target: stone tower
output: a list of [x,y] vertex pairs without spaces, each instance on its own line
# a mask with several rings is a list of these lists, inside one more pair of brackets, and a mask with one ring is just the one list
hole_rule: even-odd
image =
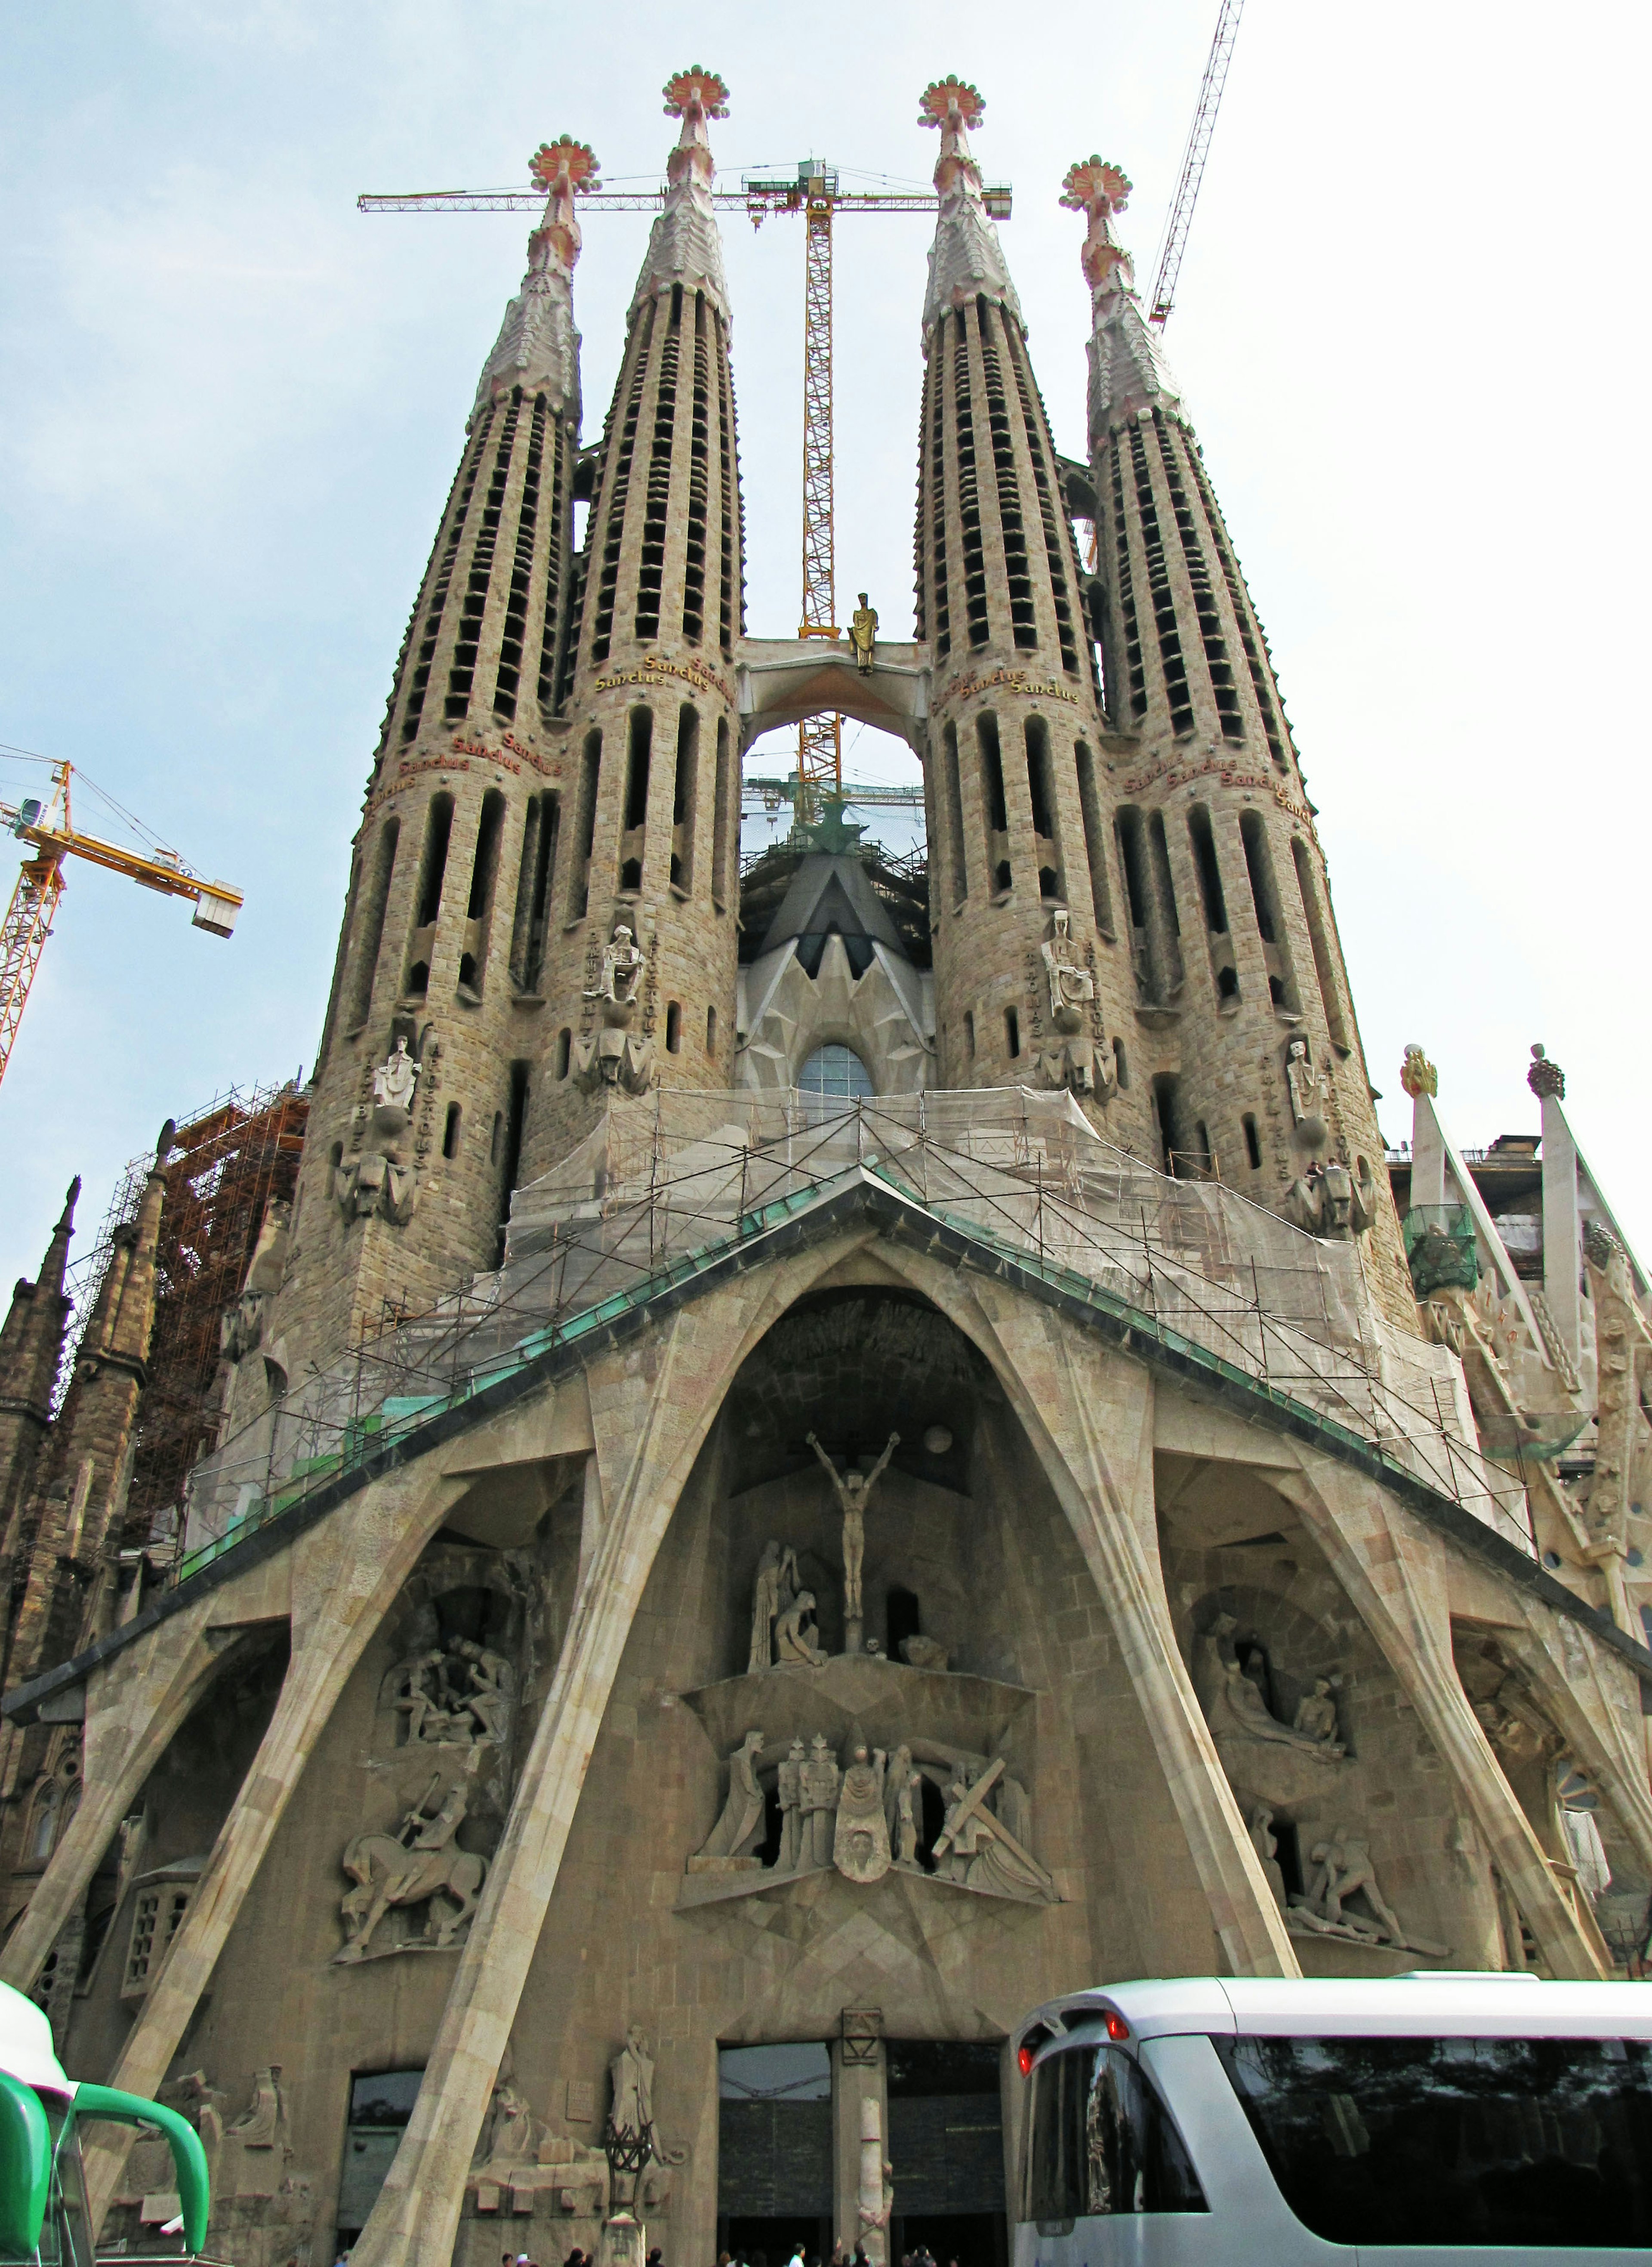
[[81,1185],[78,1177],[69,1185],[64,1207],[35,1280],[18,1279],[0,1336],[0,1632],[9,1627],[12,1594],[26,1572],[29,1538],[26,1522],[39,1459],[48,1435],[54,1397],[71,1304],[64,1288],[74,1211]]
[[288,1281],[254,1379],[238,1376],[232,1422],[246,1421],[267,1381],[276,1392],[296,1360],[327,1358],[394,1307],[423,1307],[495,1258],[515,1173],[543,1028],[547,935],[560,927],[550,896],[564,785],[567,726],[559,723],[581,401],[571,278],[581,244],[574,203],[598,172],[590,150],[564,136],[531,161],[548,202],[529,244],[529,268],[481,375],[464,452],[406,635],[358,837],[298,1186]]
[[1093,302],[1088,424],[1099,554],[1098,613],[1111,722],[1121,737],[1109,788],[1133,972],[1133,1019],[1159,1149],[1201,1171],[1217,1164],[1224,1181],[1319,1233],[1374,1221],[1393,1289],[1408,1305],[1392,1207],[1382,1199],[1383,1150],[1319,841],[1266,642],[1181,397],[1135,291],[1131,263],[1111,229],[1131,186],[1118,168],[1094,158],[1069,170],[1063,202],[1087,216],[1083,265]]
[[666,114],[683,121],[669,165],[669,186],[631,301],[625,348],[599,451],[569,648],[568,815],[546,931],[542,1082],[530,1120],[523,1172],[544,1170],[586,1128],[604,1087],[640,1093],[657,1082],[704,1089],[732,1085],[735,1013],[739,781],[734,655],[743,625],[743,538],[729,342],[730,302],[710,187],[714,176],[707,121],[727,115],[724,82],[697,66],[675,75],[664,87]]
[[[951,77],[925,91],[919,121],[941,131],[934,180],[940,202],[923,318],[925,362],[917,540],[918,639],[926,642],[933,672],[927,793],[939,1086],[950,1089],[1004,1084],[1067,1084],[1118,1140],[1145,1139],[1144,1089],[1132,1083],[1133,988],[1107,865],[1107,791],[1100,696],[1084,615],[1080,571],[1046,414],[1027,354],[1024,320],[967,137],[985,107],[976,90]],[[1123,1085],[1121,1109],[1102,1112]]]

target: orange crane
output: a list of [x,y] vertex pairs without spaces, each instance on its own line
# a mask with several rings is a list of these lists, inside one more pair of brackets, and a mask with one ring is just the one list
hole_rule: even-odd
[[1185,152],[1177,189],[1166,222],[1157,265],[1149,322],[1162,330],[1172,310],[1177,281],[1242,12],[1244,0],[1220,0],[1217,21]]
[[55,761],[51,765],[52,791],[48,798],[28,797],[15,806],[0,801],[0,822],[32,849],[23,864],[0,931],[0,1076],[3,1080],[36,970],[66,882],[63,861],[72,855],[162,893],[194,900],[194,925],[218,936],[229,937],[244,900],[242,893],[220,882],[203,882],[190,871],[177,853],[160,845],[137,853],[75,830],[70,808],[71,765]]
[[[743,176],[740,191],[713,191],[714,206],[745,211],[756,229],[771,213],[805,216],[802,602],[800,637],[836,639],[834,506],[833,503],[832,225],[836,215],[933,213],[939,202],[934,193],[913,189],[845,191],[837,168],[812,158],[799,163],[794,178]],[[842,796],[840,717],[832,713],[800,723],[796,817],[803,824],[818,818],[825,798]],[[357,209],[362,212],[537,210],[544,200],[543,189],[360,195]],[[580,210],[639,211],[659,209],[667,192],[603,189],[582,193]],[[1013,197],[1008,185],[993,184],[983,191],[988,209],[994,218],[1010,218]]]

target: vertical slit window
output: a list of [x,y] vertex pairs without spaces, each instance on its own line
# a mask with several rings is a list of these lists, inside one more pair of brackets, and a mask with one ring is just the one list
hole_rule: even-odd
[[1031,715],[1024,723],[1024,737],[1029,793],[1034,833],[1034,847],[1041,899],[1064,899],[1064,890],[1052,758],[1048,725],[1043,718]]
[[1291,1013],[1298,1012],[1299,1004],[1289,954],[1288,941],[1266,831],[1259,812],[1247,809],[1240,814],[1240,832],[1258,932],[1263,943],[1270,996],[1276,1006]]
[[1216,502],[1206,478],[1196,444],[1189,441],[1187,446],[1188,469],[1199,495],[1239,630],[1242,647],[1271,756],[1280,770],[1289,770],[1281,722],[1264,655],[1266,642],[1256,621]]
[[1107,833],[1094,754],[1087,743],[1079,740],[1075,750],[1078,781],[1094,917],[1098,931],[1110,941],[1115,934],[1107,856]]
[[1130,1082],[1128,1059],[1124,1043],[1122,1038],[1115,1038],[1113,1042],[1115,1075],[1120,1091],[1129,1091]]
[[1247,1112],[1242,1119],[1242,1127],[1248,1165],[1252,1170],[1261,1170],[1262,1160],[1256,1119]]
[[1065,517],[1051,473],[1048,420],[1042,400],[1033,379],[1019,327],[1006,312],[1000,310],[1007,355],[1015,381],[1033,472],[1064,671],[1076,676],[1078,667],[1078,641],[1075,635],[1067,568],[1068,550],[1062,539],[1061,519]]
[[520,393],[514,393],[504,422],[471,556],[464,602],[456,637],[444,712],[449,723],[463,721],[468,711],[486,613],[499,531],[509,477],[521,403]]
[[720,420],[720,639],[724,654],[732,655],[735,633],[743,635],[745,625],[743,572],[736,595],[737,553],[740,547],[740,505],[737,453],[737,425],[721,319],[713,311]]
[[1205,806],[1196,805],[1188,812],[1188,831],[1207,926],[1211,934],[1224,935],[1229,927],[1210,811]]
[[[1130,715],[1137,720],[1145,715],[1148,708],[1144,663],[1134,588],[1122,473],[1122,441],[1115,437],[1112,448],[1111,481],[1114,508],[1114,538],[1119,607],[1123,629],[1125,671],[1128,679]],[[1109,670],[1110,680],[1117,672]]]
[[925,369],[929,415],[926,428],[929,473],[929,501],[932,580],[934,647],[937,660],[944,660],[950,653],[950,616],[947,578],[945,453],[945,404],[946,374],[944,360],[939,351],[931,356]]
[[399,819],[393,816],[386,818],[377,836],[367,888],[362,902],[360,935],[355,950],[345,1021],[346,1032],[358,1029],[369,1016],[399,834]]
[[568,920],[582,919],[588,911],[590,868],[595,842],[603,738],[600,730],[593,730],[586,734],[581,757],[574,855],[570,863]]
[[710,1056],[715,1057],[718,1042],[718,1016],[715,1006],[709,1006],[706,1011],[705,1028],[705,1052]]
[[674,1001],[668,1003],[665,1025],[666,1049],[674,1055],[681,1051],[682,1008],[679,1002]]
[[1335,1046],[1344,1054],[1351,1053],[1351,1035],[1342,1008],[1341,989],[1337,980],[1337,964],[1329,925],[1314,873],[1312,855],[1301,837],[1292,836],[1292,853],[1315,965],[1316,975],[1329,1034]]
[[494,690],[493,714],[507,723],[515,720],[522,674],[530,593],[534,563],[542,463],[547,410],[545,396],[538,395],[533,405],[512,566]]
[[637,707],[629,714],[625,793],[621,821],[619,888],[628,892],[641,890],[651,762],[652,712],[647,707]]
[[954,907],[963,905],[969,892],[957,730],[950,721],[944,726],[942,753],[942,794],[946,821],[946,848],[952,872],[952,891]]
[[1035,649],[1038,643],[1035,604],[1008,408],[994,333],[994,312],[983,297],[976,301],[985,389],[987,415],[1013,641],[1018,649]]
[[989,635],[987,591],[974,432],[968,328],[961,314],[951,318],[954,334],[953,365],[954,402],[954,421],[958,470],[958,488],[963,558],[965,602],[971,648],[984,647]]
[[526,812],[511,949],[511,973],[522,992],[535,994],[545,965],[548,916],[559,816],[559,797],[548,791],[530,798]]
[[498,789],[490,789],[485,796],[479,819],[466,913],[466,934],[461,954],[458,981],[479,994],[482,989],[505,810],[505,797]]
[[726,911],[728,899],[729,838],[735,800],[733,790],[729,731],[727,718],[719,718],[715,766],[712,886],[713,903],[719,912]]
[[974,1060],[976,1050],[975,1019],[972,1011],[966,1010],[963,1017],[966,1053],[969,1059]]
[[555,1075],[559,1081],[567,1078],[570,1066],[572,1038],[571,1027],[564,1027],[559,1031],[555,1056]]
[[1011,887],[1011,864],[1008,857],[1007,812],[998,721],[992,714],[983,712],[976,717],[976,733],[980,760],[983,816],[984,823],[987,868],[994,894]]
[[708,515],[709,452],[709,362],[712,338],[705,295],[696,294],[693,334],[694,368],[691,408],[690,475],[685,550],[683,635],[690,643],[698,645],[703,639]]
[[428,809],[418,884],[405,991],[421,995],[428,989],[430,957],[434,947],[433,933],[439,918],[451,832],[454,805],[452,796],[443,791],[433,797]]
[[1011,1005],[1004,1010],[1006,1052],[1012,1060],[1019,1059],[1021,1050],[1020,1032],[1018,1009]]
[[1173,1074],[1159,1074],[1151,1080],[1151,1094],[1153,1115],[1159,1144],[1163,1170],[1174,1178],[1186,1150],[1181,1130],[1180,1079]]
[[1143,437],[1139,427],[1131,429],[1128,436],[1147,577],[1173,731],[1180,735],[1192,730],[1195,721],[1175,611],[1174,599]]
[[462,1120],[462,1105],[456,1102],[449,1104],[446,1111],[442,1151],[444,1159],[452,1160],[458,1154]]
[[1165,1003],[1182,982],[1178,921],[1162,817],[1158,811],[1144,821],[1140,809],[1128,805],[1117,813],[1119,842],[1131,919],[1133,967],[1144,997],[1151,1002]]
[[402,727],[403,742],[412,742],[418,731],[456,561],[466,525],[473,489],[481,466],[494,414],[491,407],[485,415],[461,469],[461,480],[441,561],[424,614],[422,635],[415,660]]
[[1242,742],[1244,732],[1239,699],[1217,602],[1188,498],[1181,479],[1174,436],[1160,413],[1154,411],[1153,421],[1158,446],[1195,605],[1195,611],[1218,718],[1225,740]]
[[921,399],[917,460],[917,503],[914,526],[915,637],[921,644],[928,640],[930,613],[925,554],[932,503],[929,468],[929,451],[934,377],[933,369],[926,359]]
[[500,1256],[502,1259],[506,1230],[510,1216],[512,1195],[518,1181],[529,1095],[529,1064],[520,1059],[510,1063],[508,1104],[501,1129],[498,1116],[495,1119],[495,1160],[501,1166],[498,1213],[500,1233]]
[[[641,312],[633,334],[631,377],[618,437],[604,463],[605,482],[602,544],[590,652],[593,667],[606,662],[610,652],[630,479],[657,303],[650,301]],[[588,542],[588,563],[598,556],[594,544]]]
[[[543,618],[537,688],[538,702],[547,709],[559,705],[559,661],[562,625],[559,610],[563,592],[562,569],[572,533],[567,491],[570,437],[560,420],[555,420],[551,428],[550,494],[545,513],[546,536],[544,547],[545,562]],[[570,561],[569,596],[575,585]]]
[[647,479],[635,615],[635,635],[640,642],[651,642],[658,638],[663,579],[675,434],[675,416],[682,336],[683,290],[674,285],[667,330],[661,354],[654,423]]
[[683,704],[679,711],[674,789],[673,828],[669,880],[687,896],[693,890],[696,817],[699,762],[699,715],[692,705]]

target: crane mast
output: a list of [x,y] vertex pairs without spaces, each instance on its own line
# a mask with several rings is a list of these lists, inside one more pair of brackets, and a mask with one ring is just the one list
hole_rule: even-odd
[[1172,310],[1181,262],[1243,9],[1244,0],[1221,0],[1217,21],[1184,156],[1178,187],[1166,225],[1155,275],[1149,322],[1162,329]]

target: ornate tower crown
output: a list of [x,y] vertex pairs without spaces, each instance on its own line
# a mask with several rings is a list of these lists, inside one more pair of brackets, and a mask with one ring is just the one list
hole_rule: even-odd
[[[1120,167],[1094,155],[1069,167],[1064,180],[1061,206],[1086,214],[1088,227],[1082,259],[1084,272],[1094,295],[1099,297],[1116,288],[1133,289],[1135,274],[1129,254],[1115,241],[1109,228],[1112,216],[1125,209],[1133,185]],[[1117,285],[1113,279],[1119,270]]]
[[985,208],[981,172],[966,139],[969,128],[981,123],[986,106],[977,89],[953,75],[930,84],[920,99],[919,125],[939,129],[943,138],[933,176],[939,205],[923,319],[925,341],[943,314],[981,295],[1007,308],[1022,331],[1026,326],[994,224]]
[[668,160],[669,187],[663,209],[654,224],[631,305],[631,316],[662,290],[674,284],[705,291],[727,326],[730,307],[720,242],[710,193],[715,168],[706,128],[708,121],[727,119],[728,90],[720,76],[695,64],[673,75],[663,86],[665,114],[683,120],[680,136]]

